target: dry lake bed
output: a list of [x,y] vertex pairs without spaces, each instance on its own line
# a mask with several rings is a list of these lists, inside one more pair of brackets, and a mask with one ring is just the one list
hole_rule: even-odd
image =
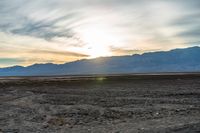
[[0,132],[5,133],[155,133],[200,133],[200,74],[167,74],[139,75],[108,75],[86,76],[38,77],[4,77],[0,78]]

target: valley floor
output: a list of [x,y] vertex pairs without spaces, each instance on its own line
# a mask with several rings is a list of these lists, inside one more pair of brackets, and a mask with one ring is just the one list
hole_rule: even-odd
[[99,76],[73,77],[23,77],[19,78],[15,77],[3,78],[0,79],[0,132],[7,133],[93,133],[152,133],[156,132],[183,133],[193,133],[200,132],[200,75],[191,74],[187,75],[181,75],[171,74],[169,75],[127,75],[109,76],[103,75]]

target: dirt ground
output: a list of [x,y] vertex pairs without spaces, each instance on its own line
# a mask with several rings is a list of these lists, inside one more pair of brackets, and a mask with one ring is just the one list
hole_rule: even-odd
[[0,78],[0,132],[5,133],[155,133],[200,133],[200,74],[195,75],[191,74],[187,75],[180,75],[172,74],[170,75],[131,75],[105,76],[67,77],[19,77]]

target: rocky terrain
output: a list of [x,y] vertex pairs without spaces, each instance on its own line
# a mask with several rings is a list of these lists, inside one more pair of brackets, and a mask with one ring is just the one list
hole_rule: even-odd
[[169,75],[126,75],[108,76],[104,75],[98,76],[72,77],[9,77],[0,79],[0,132],[5,133],[91,133],[152,133],[156,132],[173,133],[195,133],[200,132],[200,74],[177,74],[171,74]]

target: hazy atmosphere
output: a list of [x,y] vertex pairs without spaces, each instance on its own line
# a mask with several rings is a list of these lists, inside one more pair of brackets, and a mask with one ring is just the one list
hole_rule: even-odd
[[194,46],[198,46],[200,33],[200,0],[112,0],[36,0],[32,1],[28,0],[0,0],[0,19],[0,67],[4,67],[16,65],[26,66],[36,63],[62,63],[87,58],[93,58],[103,56],[126,55],[151,51],[169,50],[170,49]]

